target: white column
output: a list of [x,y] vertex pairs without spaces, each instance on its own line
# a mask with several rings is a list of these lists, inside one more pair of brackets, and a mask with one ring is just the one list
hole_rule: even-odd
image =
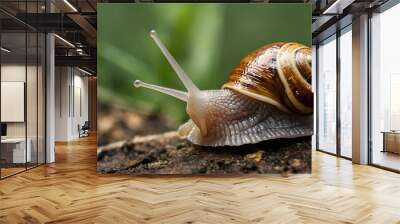
[[47,103],[46,114],[47,115],[46,120],[46,141],[47,145],[46,152],[46,163],[51,163],[55,161],[55,147],[54,143],[55,129],[55,57],[54,50],[55,46],[54,41],[54,34],[47,34],[46,39],[47,50],[46,55],[47,59],[47,68],[46,85],[47,89],[46,96]]
[[[55,45],[54,34],[50,33],[46,35],[46,97],[46,163],[50,163],[55,162],[55,146],[54,142],[55,130]],[[46,1],[47,12],[54,12],[54,6],[50,1]]]
[[353,69],[352,90],[353,97],[352,104],[352,159],[354,163],[363,164],[368,164],[368,17],[366,14],[354,19],[353,18],[352,29],[352,71]]

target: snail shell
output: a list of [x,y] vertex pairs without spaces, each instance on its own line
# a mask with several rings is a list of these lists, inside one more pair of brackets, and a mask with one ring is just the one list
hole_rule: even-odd
[[202,136],[200,132],[192,120],[181,126],[178,133],[186,137],[195,144],[216,146],[229,145],[240,145],[254,143],[266,140],[280,138],[292,138],[312,135],[313,129],[312,125],[313,97],[311,82],[311,48],[297,43],[288,43],[278,42],[259,48],[243,59],[230,75],[222,90],[206,91],[208,103],[213,105],[207,115],[208,123],[214,124],[209,128],[207,136]]
[[311,82],[311,49],[303,45],[296,43],[284,43],[280,42],[267,45],[255,51],[243,59],[237,67],[231,73],[228,80],[223,86],[223,88],[228,88],[236,91],[258,100],[271,104],[283,111],[288,112],[289,110],[296,113],[307,114],[313,112],[313,96]]

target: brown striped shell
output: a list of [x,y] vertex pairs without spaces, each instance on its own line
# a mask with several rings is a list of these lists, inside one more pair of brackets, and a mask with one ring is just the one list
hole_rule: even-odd
[[304,114],[310,114],[313,110],[313,95],[311,83],[311,48],[298,43],[291,43],[277,42],[262,47],[256,50],[242,60],[239,64],[231,73],[228,80],[222,87],[231,89],[253,98],[273,105],[282,111]]

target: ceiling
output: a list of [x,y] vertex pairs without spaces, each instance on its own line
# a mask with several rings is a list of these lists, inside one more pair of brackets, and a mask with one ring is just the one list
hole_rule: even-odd
[[[13,34],[8,34],[3,38],[10,38],[14,43],[16,49],[24,44],[17,33],[23,31],[27,28],[32,31],[47,32],[55,32],[60,38],[55,38],[56,50],[56,64],[61,65],[82,66],[96,73],[96,61],[97,19],[97,3],[122,3],[155,2],[187,2],[189,1],[177,0],[97,0],[36,0],[32,1],[20,0],[1,0],[0,5],[0,20],[3,33],[15,33]],[[327,30],[335,24],[339,20],[378,6],[384,3],[387,0],[269,0],[265,1],[259,0],[232,0],[229,2],[249,2],[290,3],[311,3],[313,12],[312,23],[313,38],[317,39],[322,36],[326,35]],[[228,2],[219,0],[198,0],[193,2]],[[32,51],[28,46],[28,52]],[[18,49],[14,54],[18,54]]]
[[390,0],[314,0],[313,3],[312,34],[314,44],[318,43],[323,40],[335,33],[339,28],[339,30],[352,23],[352,18],[358,16],[363,13],[369,12],[373,12],[377,8]]

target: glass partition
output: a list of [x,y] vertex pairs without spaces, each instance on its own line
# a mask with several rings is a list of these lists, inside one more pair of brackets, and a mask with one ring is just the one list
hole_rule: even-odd
[[[1,179],[37,166],[37,165],[45,163],[45,63],[46,56],[45,47],[46,42],[45,35],[39,31],[10,16],[0,12],[0,45],[1,49],[0,66],[0,90],[1,95],[0,100],[1,142],[0,147],[0,177]],[[18,3],[20,12],[38,13],[43,9],[38,5],[43,5],[44,1],[36,1],[28,2],[28,7],[25,0]]]
[[29,31],[27,34],[27,96],[26,100],[27,108],[26,106],[27,114],[27,137],[28,149],[31,153],[30,154],[30,158],[27,164],[27,168],[33,167],[37,165],[37,161],[38,153],[37,155],[38,143],[37,139],[38,125],[37,121],[38,113],[37,103],[38,94],[37,81],[38,77],[38,73],[37,62],[38,64],[37,45],[38,37],[36,32]]
[[26,120],[26,81],[27,69],[26,62],[27,58],[26,45],[26,32],[21,32],[3,33],[1,35],[1,45],[2,49],[1,56],[1,104],[0,108],[1,112],[1,124],[2,128],[1,147],[1,172],[2,178],[26,170],[26,162],[30,162],[31,157],[31,153],[26,136],[27,131]]
[[382,13],[374,15],[371,19],[372,39],[371,48],[371,65],[372,69],[371,74],[371,78],[370,119],[371,123],[370,135],[372,143],[370,157],[372,164],[400,171],[400,102],[399,98],[400,94],[400,70],[398,53],[400,50],[400,45],[397,43],[400,38],[400,33],[398,28],[398,21],[400,21],[400,5],[397,5]]
[[37,76],[37,103],[38,101],[37,110],[37,127],[38,131],[37,136],[37,161],[39,165],[45,163],[46,157],[45,152],[46,154],[45,147],[46,147],[45,142],[45,105],[46,93],[45,89],[46,87],[45,80],[46,82],[45,75],[45,69],[46,61],[45,63],[46,58],[45,45],[46,43],[45,34],[41,33],[38,33],[38,53]]
[[340,147],[340,155],[349,158],[353,157],[352,156],[352,38],[351,25],[341,31],[340,42],[340,82]]
[[320,44],[318,48],[318,103],[318,149],[327,152],[336,154],[336,109],[336,61],[336,36],[333,36]]

